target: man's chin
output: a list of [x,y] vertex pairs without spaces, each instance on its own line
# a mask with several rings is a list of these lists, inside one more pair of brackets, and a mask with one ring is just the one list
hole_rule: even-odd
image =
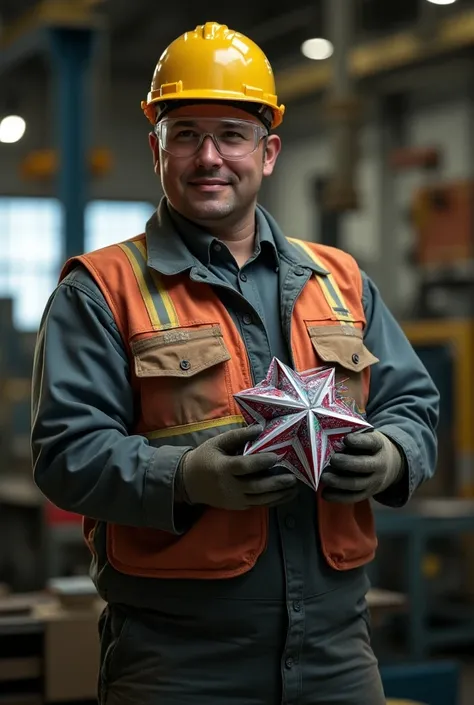
[[204,221],[212,221],[224,219],[233,213],[233,208],[231,204],[227,203],[210,202],[206,203],[197,203],[193,202],[188,204],[189,218]]

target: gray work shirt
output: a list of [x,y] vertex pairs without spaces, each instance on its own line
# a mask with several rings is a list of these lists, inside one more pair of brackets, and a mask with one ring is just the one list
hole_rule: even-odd
[[[364,569],[339,572],[328,567],[319,548],[315,495],[303,484],[295,501],[271,511],[268,547],[252,571],[231,580],[153,580],[121,575],[105,561],[93,564],[93,573],[103,598],[141,612],[152,609],[157,626],[154,642],[167,669],[180,671],[183,659],[196,664],[192,668],[205,668],[204,654],[220,649],[224,639],[231,667],[221,675],[226,689],[239,681],[243,668],[254,668],[257,683],[259,668],[281,675],[285,703],[298,704],[316,687],[323,688],[319,669],[327,660],[326,677],[331,675],[332,628],[344,641],[345,628],[357,614],[363,614],[367,581]],[[65,509],[99,520],[98,541],[109,522],[177,531],[174,521],[173,478],[183,450],[168,446],[153,449],[144,438],[133,435],[134,405],[127,354],[112,314],[97,285],[83,268],[78,267],[61,282],[49,301],[40,328],[34,369],[32,446],[36,483],[51,500]],[[206,267],[206,283],[211,283],[228,308],[246,344],[255,382],[263,378],[273,355],[288,362],[280,318],[287,320],[297,294],[317,267],[291,248],[270,215],[257,208],[257,246],[254,256],[240,271],[226,247],[176,214],[171,217],[163,204],[160,210],[160,238],[154,217],[147,226],[149,264],[164,275]],[[367,416],[373,425],[395,441],[405,456],[407,471],[404,480],[378,499],[388,505],[402,506],[418,485],[435,471],[438,391],[369,278],[363,274],[363,304],[367,323],[364,333],[365,344],[380,361],[372,370]],[[358,665],[344,657],[347,672]],[[348,647],[340,644],[333,653],[345,654]],[[265,702],[255,696],[238,702]],[[310,656],[320,650],[320,666]],[[183,670],[183,678],[193,677]]]

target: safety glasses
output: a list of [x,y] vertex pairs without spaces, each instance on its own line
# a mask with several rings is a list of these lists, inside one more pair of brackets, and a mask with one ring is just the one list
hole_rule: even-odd
[[258,147],[261,140],[268,135],[267,129],[251,121],[235,119],[198,118],[184,117],[164,118],[154,127],[162,149],[172,155],[179,158],[189,158],[198,153],[207,137],[211,139],[221,157],[227,160],[237,160],[242,159],[253,153]]

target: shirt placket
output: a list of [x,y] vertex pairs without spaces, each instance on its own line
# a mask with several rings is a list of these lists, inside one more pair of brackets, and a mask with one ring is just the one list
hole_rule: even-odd
[[282,686],[282,705],[297,705],[302,690],[302,675],[301,658],[305,629],[304,584],[304,543],[301,533],[302,528],[298,523],[297,501],[281,507],[277,511],[279,529],[285,570],[288,619],[287,637],[281,660]]

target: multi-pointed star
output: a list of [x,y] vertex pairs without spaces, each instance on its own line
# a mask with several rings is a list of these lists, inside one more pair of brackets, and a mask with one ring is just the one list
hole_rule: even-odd
[[301,373],[296,372],[274,357],[265,379],[254,387],[234,395],[247,424],[257,423],[262,425],[264,430],[256,440],[246,446],[243,454],[251,454],[264,451],[276,453],[279,457],[279,465],[287,468],[301,480],[316,490],[323,470],[328,464],[333,453],[342,447],[344,437],[349,433],[373,427],[355,410],[355,404],[344,400],[341,383],[336,382],[334,368],[318,368]]

